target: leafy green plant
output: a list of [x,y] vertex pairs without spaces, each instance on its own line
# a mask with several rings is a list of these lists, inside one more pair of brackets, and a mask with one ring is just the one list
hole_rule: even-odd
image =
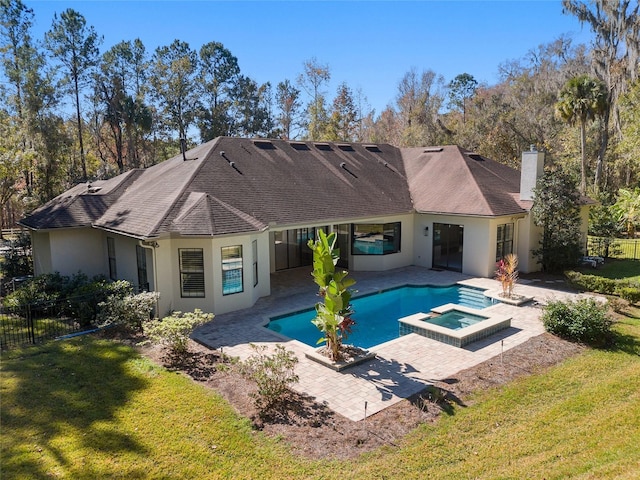
[[32,305],[44,302],[67,300],[66,314],[82,318],[86,315],[95,318],[99,303],[106,300],[111,294],[120,297],[133,294],[133,289],[130,283],[124,281],[112,282],[103,276],[96,276],[90,279],[84,274],[79,272],[69,277],[56,272],[52,274],[43,274],[28,280],[22,286],[6,296],[2,303],[6,307],[15,307],[29,304]]
[[586,291],[595,292],[610,295],[617,295],[631,303],[638,303],[640,300],[640,286],[637,281],[626,279],[615,279],[593,275],[585,275],[575,271],[566,271],[565,275],[571,285],[576,288]]
[[64,283],[65,283],[65,278],[57,272],[53,274],[46,274],[40,275],[31,279],[18,289],[5,297],[3,303],[5,307],[13,307],[57,299],[61,297]]
[[536,226],[542,227],[543,231],[540,246],[532,252],[537,258],[545,272],[561,272],[565,269],[575,266],[577,261],[581,254],[582,247],[580,243],[581,234],[580,197],[575,187],[575,182],[571,175],[561,170],[545,171],[544,175],[538,180],[534,193],[534,203],[531,211]]
[[604,345],[611,339],[612,333],[611,327],[613,323],[607,312],[609,306],[598,302],[592,298],[586,298],[573,301],[551,301],[545,308],[542,316],[542,320],[546,330],[551,333],[567,339],[593,345]]
[[620,297],[626,300],[632,304],[640,304],[640,287],[636,285],[637,286],[623,286],[617,289],[617,293],[618,293]]
[[336,236],[335,231],[327,235],[319,229],[317,241],[309,240],[308,245],[313,252],[313,270],[312,274],[314,281],[319,287],[318,295],[324,300],[316,304],[316,317],[311,321],[324,335],[318,340],[318,344],[325,342],[331,359],[337,362],[341,357],[341,345],[351,331],[351,328],[355,323],[351,317],[353,310],[350,302],[352,294],[350,287],[355,284],[355,280],[347,278],[348,270],[336,270],[336,265],[340,255],[339,249],[335,248]]
[[[149,319],[153,310],[157,303],[159,296],[159,292],[145,292],[135,295],[130,294],[122,297],[122,291],[120,291],[116,294],[109,295],[106,301],[100,303],[99,308],[98,319],[103,326],[110,325],[119,325],[136,330],[142,330],[143,323]],[[119,285],[114,289],[127,291],[127,286],[128,282],[122,281],[118,281]]]
[[192,312],[184,312],[177,311],[161,320],[147,320],[142,324],[144,335],[148,338],[140,344],[150,344],[165,345],[169,351],[169,354],[175,358],[183,358],[189,352],[188,343],[192,331],[197,327],[211,321],[215,316],[210,313],[204,313],[201,309],[196,309]]
[[23,277],[33,274],[33,260],[31,252],[31,235],[27,232],[20,232],[15,238],[8,243],[9,250],[0,257],[0,278],[10,279],[14,277]]
[[267,346],[250,344],[255,353],[245,360],[239,363],[238,367],[241,374],[255,382],[257,386],[257,393],[252,394],[257,408],[264,414],[273,408],[289,390],[289,386],[300,381],[294,370],[298,360],[293,352],[289,351],[282,345],[278,344],[272,354],[267,353]]
[[512,297],[514,288],[518,278],[518,259],[517,254],[509,253],[497,263],[497,269],[495,273],[496,277],[495,277],[501,284],[503,292],[503,297],[510,298]]
[[618,191],[617,200],[614,206],[614,208],[617,213],[622,227],[630,238],[634,238],[635,233],[637,228],[640,224],[640,187],[636,187],[634,190],[621,188]]

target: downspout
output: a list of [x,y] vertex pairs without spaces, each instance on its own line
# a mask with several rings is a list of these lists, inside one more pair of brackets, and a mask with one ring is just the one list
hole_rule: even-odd
[[[150,250],[152,254],[153,275],[154,287],[153,291],[157,291],[157,281],[158,275],[157,270],[156,249],[159,245],[156,241],[147,242],[140,240],[139,244],[142,248]],[[158,299],[156,299],[156,303],[155,308],[156,312],[156,316],[159,316],[159,308]]]
[[[519,245],[520,229],[519,225],[521,220],[522,220],[527,217],[523,216],[522,216],[515,218],[514,235],[514,243],[518,251],[516,253],[518,256],[518,258],[521,258],[518,246]],[[528,270],[530,270],[529,263],[529,252],[527,252],[527,258],[526,256],[527,262]]]

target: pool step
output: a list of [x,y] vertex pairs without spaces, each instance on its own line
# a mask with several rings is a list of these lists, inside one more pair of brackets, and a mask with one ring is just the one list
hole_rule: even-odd
[[479,289],[470,287],[464,287],[464,286],[459,289],[458,304],[470,307],[477,308],[483,308],[489,305],[488,301],[484,294],[484,290]]

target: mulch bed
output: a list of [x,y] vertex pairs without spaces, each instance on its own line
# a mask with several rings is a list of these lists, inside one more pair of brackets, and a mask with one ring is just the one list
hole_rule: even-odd
[[[218,392],[234,407],[238,414],[250,419],[256,429],[271,437],[278,437],[288,444],[294,454],[317,459],[331,458],[342,459],[351,458],[384,445],[396,446],[406,434],[421,424],[434,422],[456,404],[463,408],[472,404],[472,393],[503,385],[521,376],[538,373],[582,351],[584,347],[545,333],[509,350],[498,356],[436,383],[424,391],[385,409],[361,421],[354,422],[332,411],[312,398],[292,392],[270,413],[260,414],[251,395],[256,391],[255,385],[230,368],[219,368],[225,361],[219,353],[194,342],[190,344],[191,356],[182,362],[168,357],[160,347],[137,347],[141,354],[160,364],[189,376],[194,380]],[[119,338],[135,346],[139,339]],[[118,337],[117,332],[110,332],[110,337]]]

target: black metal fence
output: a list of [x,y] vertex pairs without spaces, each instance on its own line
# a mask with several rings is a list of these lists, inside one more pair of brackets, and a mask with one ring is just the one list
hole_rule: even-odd
[[588,255],[600,256],[606,258],[632,259],[636,260],[640,259],[640,240],[628,239],[622,239],[607,237],[601,237],[589,236],[587,245],[588,251]]
[[0,348],[3,350],[24,345],[41,343],[45,341],[71,334],[92,330],[96,328],[96,320],[98,298],[93,295],[46,301],[13,307],[0,307]]

